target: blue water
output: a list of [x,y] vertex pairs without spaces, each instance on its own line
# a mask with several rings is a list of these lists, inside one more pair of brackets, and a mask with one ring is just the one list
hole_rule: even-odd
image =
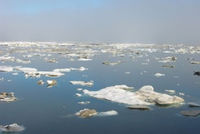
[[[40,70],[52,70],[56,68],[77,67],[83,66],[89,69],[82,72],[74,71],[65,73],[65,75],[58,78],[51,78],[43,76],[39,78],[25,78],[22,72],[15,76],[12,73],[0,72],[0,77],[4,77],[5,80],[0,81],[0,91],[14,92],[18,100],[10,103],[0,102],[0,124],[10,124],[15,122],[24,125],[26,129],[20,133],[27,134],[87,134],[91,133],[96,134],[145,134],[149,133],[158,134],[189,134],[187,133],[198,134],[200,131],[200,126],[199,128],[200,118],[198,117],[186,117],[181,115],[179,111],[191,109],[186,104],[179,107],[168,108],[164,107],[152,106],[152,110],[146,111],[132,110],[128,109],[125,105],[112,102],[105,100],[100,100],[87,96],[78,97],[74,94],[82,92],[75,89],[80,88],[85,88],[89,90],[98,90],[109,86],[123,84],[135,87],[136,90],[145,85],[152,85],[156,91],[163,93],[167,93],[163,90],[172,89],[185,94],[183,97],[186,103],[191,101],[193,102],[200,103],[200,77],[193,75],[193,71],[197,71],[200,70],[200,65],[194,65],[189,63],[187,58],[191,57],[199,59],[198,54],[165,54],[159,52],[155,53],[149,53],[148,56],[138,57],[134,60],[128,56],[122,57],[114,57],[110,54],[102,54],[94,56],[92,61],[81,62],[79,61],[70,61],[58,54],[52,54],[52,57],[56,57],[59,63],[48,63],[43,60],[43,57],[35,56],[30,58],[32,62],[29,64],[24,64],[9,62],[1,63],[0,65],[8,65],[15,66],[20,65],[26,67],[34,67]],[[84,119],[78,117],[73,114],[84,108],[88,108],[95,109],[100,112],[103,111],[114,110],[118,111],[118,115],[105,117],[95,117]],[[164,57],[166,56],[175,56],[178,58],[176,62],[170,64],[175,65],[175,68],[166,68],[160,67],[164,64],[156,61],[154,57]],[[69,83],[70,80],[94,81],[94,86],[90,87],[86,87],[76,86]],[[37,81],[41,79],[45,81],[48,79],[57,79],[57,85],[51,88],[47,88],[46,85],[37,85]],[[114,66],[103,65],[102,62],[107,60],[114,61],[122,60],[122,63]],[[166,74],[166,76],[157,78],[153,75],[158,72]],[[77,103],[80,101],[89,101],[92,103],[85,105],[81,105]],[[145,59],[150,59],[147,65],[141,64],[147,60]],[[20,54],[15,53],[12,55],[19,56],[20,58]],[[130,72],[130,74],[125,74],[125,72]],[[179,76],[177,78],[173,76]],[[10,82],[6,80],[11,80]]]

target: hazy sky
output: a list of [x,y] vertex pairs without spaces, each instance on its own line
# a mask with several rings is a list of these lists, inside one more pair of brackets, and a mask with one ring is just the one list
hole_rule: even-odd
[[57,42],[70,41],[97,42],[130,42],[153,43],[181,43],[200,44],[200,0],[0,0],[0,41],[59,41]]

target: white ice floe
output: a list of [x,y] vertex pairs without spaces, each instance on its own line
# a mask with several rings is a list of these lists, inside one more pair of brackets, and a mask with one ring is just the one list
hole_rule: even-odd
[[178,59],[176,57],[172,56],[173,57],[169,56],[167,57],[161,58],[159,59],[158,57],[159,62],[164,63],[174,62]]
[[35,68],[26,67],[22,67],[18,66],[19,67],[15,67],[13,68],[19,71],[21,71],[25,73],[33,72],[37,72],[37,69]]
[[47,80],[47,87],[52,87],[56,85],[57,83],[57,81],[55,80]]
[[165,76],[165,74],[159,73],[155,73],[154,76],[156,77],[160,77]]
[[74,85],[87,86],[93,86],[94,82],[92,81],[84,82],[86,81],[70,81],[70,83]]
[[118,115],[118,112],[114,110],[112,110],[104,112],[98,112],[94,109],[86,109],[88,108],[81,110],[78,112],[74,114],[82,118],[87,118],[95,116],[103,117],[104,116],[113,116]]
[[59,77],[64,75],[63,71],[64,72],[77,71],[84,71],[89,69],[84,67],[76,68],[67,68],[59,69],[55,69],[52,71],[39,71],[35,68],[27,67],[15,66],[17,67],[4,66],[0,66],[0,72],[5,72],[20,71],[24,73],[25,73],[25,77],[40,77],[41,75],[49,77]]
[[77,88],[78,91],[82,91],[84,89],[80,88]]
[[179,92],[179,95],[184,96],[185,94],[181,92]]
[[200,64],[200,61],[196,61],[192,60],[194,61],[190,61],[191,64]]
[[25,72],[26,76],[29,77],[40,77],[42,75],[48,77],[59,77],[65,75],[63,73],[50,71],[39,71],[33,72],[35,71],[31,72],[32,71],[28,72]]
[[118,115],[118,112],[114,110],[109,110],[111,111],[101,112],[100,112],[96,115],[99,116],[113,116]]
[[90,101],[82,101],[78,102],[78,104],[85,105],[90,103]]
[[18,100],[17,99],[14,95],[14,92],[8,92],[10,93],[5,92],[1,92],[0,95],[0,101],[6,102],[10,102]]
[[78,68],[69,68],[73,71],[83,71],[88,70],[88,68],[82,67]]
[[77,93],[76,92],[76,96],[81,97],[82,95],[83,94]]
[[0,66],[0,72],[12,72],[13,71],[13,67],[7,66]]
[[69,68],[64,68],[60,69],[54,69],[53,72],[70,72],[72,70]]
[[97,115],[97,111],[94,109],[90,109],[84,108],[86,109],[80,110],[80,111],[75,113],[75,115],[80,117],[83,118],[87,118]]
[[30,60],[26,60],[18,59],[14,57],[10,56],[0,56],[0,61],[6,62],[5,61],[11,62],[15,62],[19,63],[28,64],[32,62]]
[[164,90],[169,93],[174,94],[176,93],[175,90]]
[[88,70],[88,68],[82,67],[78,68],[64,68],[58,69],[54,69],[53,72],[65,72],[78,71],[83,71]]
[[79,58],[78,61],[91,61],[93,59],[85,58]]
[[116,85],[118,86],[113,86],[104,88],[98,91],[95,91],[83,90],[84,94],[100,99],[104,99],[119,103],[121,103],[131,105],[149,105],[156,104],[165,105],[178,104],[184,102],[184,99],[181,98],[177,96],[169,96],[171,95],[156,92],[153,87],[149,85],[145,86],[144,86],[137,91],[135,92],[126,89],[128,89],[132,88],[125,85]]
[[5,132],[20,132],[25,130],[25,127],[17,124],[18,123],[12,123],[14,124],[6,125],[4,126],[0,125],[0,131]]

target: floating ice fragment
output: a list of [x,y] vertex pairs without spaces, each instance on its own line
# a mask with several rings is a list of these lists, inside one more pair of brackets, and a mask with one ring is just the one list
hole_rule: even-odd
[[15,101],[17,98],[15,97],[13,92],[8,93],[6,92],[1,92],[0,95],[0,101],[9,102]]
[[82,102],[78,102],[78,104],[85,105],[90,103],[90,101],[80,101]]
[[111,111],[101,112],[100,112],[96,115],[99,116],[113,116],[118,115],[118,112],[114,110],[109,110]]
[[16,123],[12,123],[14,124],[6,125],[4,126],[0,125],[0,130],[3,132],[20,132],[25,130],[24,126],[19,125]]
[[74,114],[82,118],[86,118],[91,117],[95,115],[97,115],[97,111],[94,109],[85,109],[81,110],[78,112]]
[[78,91],[82,91],[84,89],[80,88],[77,88]]
[[156,77],[160,77],[165,76],[165,74],[159,73],[155,73],[154,76]]
[[200,61],[190,61],[191,64],[200,64]]
[[93,59],[85,58],[79,58],[78,61],[91,61]]
[[13,71],[13,67],[7,66],[0,66],[0,72],[12,72]]
[[179,95],[184,96],[185,94],[181,92],[179,92]]
[[167,92],[173,94],[175,94],[175,90],[164,90]]
[[180,113],[185,116],[190,116],[195,117],[200,115],[200,110],[184,110],[186,111],[181,111]]
[[200,104],[192,102],[188,103],[189,107],[200,107]]
[[57,83],[57,81],[55,80],[47,80],[47,85],[48,87],[52,87],[56,85]]
[[159,62],[164,63],[174,62],[178,59],[177,58],[173,56],[171,58],[170,56],[168,57],[160,58]]
[[121,63],[121,61],[113,62],[105,61],[101,64],[109,65],[113,66]]
[[81,110],[78,112],[74,114],[82,118],[86,118],[94,116],[101,116],[99,117],[106,116],[111,116],[118,115],[118,112],[114,110],[112,110],[104,112],[98,112],[94,109],[85,109]]
[[44,83],[44,81],[42,80],[40,80],[36,83],[39,85],[43,85]]
[[132,88],[125,85],[116,85],[118,86],[113,86],[104,88],[98,91],[95,91],[83,90],[84,94],[86,94],[88,95],[96,98],[109,100],[114,102],[126,104],[131,105],[153,105],[151,104],[167,105],[178,104],[184,102],[184,99],[181,98],[177,96],[171,96],[167,94],[163,94],[161,93],[155,92],[153,87],[149,85],[145,86],[144,86],[138,90],[139,91],[134,92],[127,90],[125,90],[123,89]]
[[93,86],[94,82],[92,81],[87,82],[83,81],[70,81],[71,84],[75,85],[88,86]]
[[82,95],[80,93],[76,93],[76,96],[81,97]]

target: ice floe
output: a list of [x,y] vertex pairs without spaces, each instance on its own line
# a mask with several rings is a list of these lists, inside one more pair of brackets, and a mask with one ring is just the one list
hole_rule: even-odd
[[87,81],[89,82],[83,81],[70,81],[70,83],[74,85],[87,86],[93,86],[94,82],[92,81]]
[[167,94],[155,92],[153,87],[149,85],[145,86],[144,86],[137,91],[133,92],[133,91],[125,90],[123,89],[128,89],[132,88],[125,85],[116,85],[118,86],[113,86],[104,88],[98,91],[95,91],[83,90],[84,94],[100,99],[104,99],[119,103],[121,103],[129,105],[153,105],[151,104],[167,105],[178,104],[184,102],[184,99],[180,97],[176,96],[171,96]]
[[96,115],[99,116],[113,116],[118,115],[118,112],[114,110],[109,110],[111,111],[101,112],[100,112]]
[[57,83],[57,81],[55,80],[47,80],[47,87],[49,88],[55,86]]
[[13,71],[13,67],[7,66],[0,66],[0,72],[12,72]]
[[82,101],[78,102],[78,104],[85,105],[90,103],[90,101]]
[[1,92],[0,95],[0,101],[9,102],[15,101],[17,98],[15,97],[13,92],[8,92],[10,93],[5,92]]
[[160,77],[165,76],[165,74],[159,73],[155,73],[154,76],[156,77]]
[[88,108],[81,110],[78,112],[74,114],[82,118],[88,118],[94,116],[104,117],[105,116],[113,116],[118,115],[118,112],[114,110],[111,110],[103,112],[98,112],[94,109],[86,109]]
[[24,131],[25,129],[25,127],[21,125],[16,124],[18,123],[13,123],[13,124],[2,126],[4,125],[0,125],[0,131],[8,133],[13,132],[13,133],[18,132]]
[[82,118],[86,118],[91,117],[97,115],[97,111],[94,109],[85,109],[81,110],[78,112],[74,114]]

